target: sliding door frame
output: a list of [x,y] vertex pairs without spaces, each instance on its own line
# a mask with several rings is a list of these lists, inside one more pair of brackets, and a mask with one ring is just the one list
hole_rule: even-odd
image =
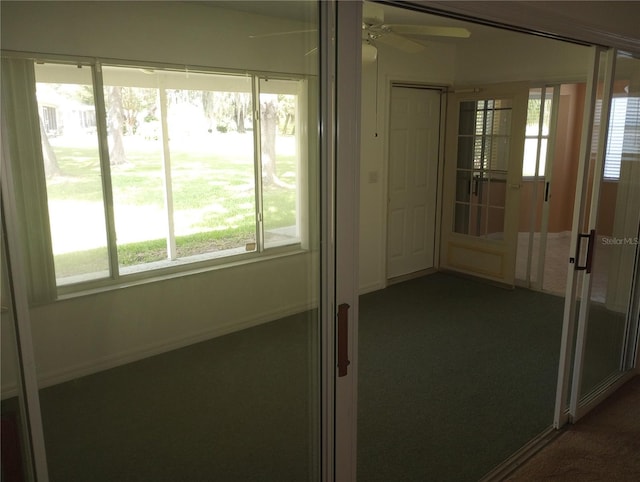
[[[359,189],[359,167],[361,40],[361,5],[357,2],[327,1],[317,1],[319,17],[318,49],[320,66],[319,78],[320,98],[319,107],[320,169],[320,299],[321,321],[318,345],[314,351],[320,362],[320,404],[319,439],[313,442],[316,449],[318,474],[314,473],[324,482],[356,480],[356,421],[358,284],[357,280]],[[18,236],[19,221],[15,203],[10,162],[4,162],[8,154],[8,144],[3,137],[1,185],[3,232],[6,236],[8,267],[18,349],[19,389],[26,423],[28,480],[48,482],[47,460],[39,399],[39,393],[25,275],[26,269]],[[336,316],[339,304],[348,304],[350,308],[349,338],[348,351],[350,363],[347,376],[338,377]],[[5,115],[2,111],[2,136],[7,134]]]
[[[616,49],[611,49],[601,54],[604,58],[604,88],[602,96],[601,121],[598,130],[598,144],[595,158],[593,162],[593,180],[591,184],[591,195],[590,204],[588,208],[587,231],[596,227],[602,174],[607,141],[609,123],[610,103],[613,85],[613,76],[615,69]],[[576,345],[573,360],[573,366],[569,412],[570,417],[573,422],[580,418],[578,413],[582,384],[582,380],[589,313],[593,277],[588,269],[582,273],[582,283],[577,324]],[[574,234],[579,236],[579,232],[583,231],[583,223],[572,227],[578,231]],[[578,259],[576,259],[573,268],[577,275]],[[584,189],[589,189],[589,182],[586,178]],[[574,297],[567,297],[570,301],[575,303]],[[586,217],[584,211],[579,217]],[[590,146],[586,146],[591,155]],[[594,92],[594,103],[597,92]],[[594,249],[590,245],[589,250]],[[587,209],[586,204],[583,209]]]
[[10,311],[12,318],[18,357],[17,363],[18,379],[18,397],[22,426],[21,434],[25,437],[24,449],[26,477],[30,480],[45,482],[49,480],[38,385],[35,356],[32,339],[30,312],[27,294],[27,281],[25,275],[27,271],[23,250],[18,234],[18,212],[13,193],[13,177],[12,164],[9,160],[9,140],[5,138],[7,131],[6,109],[1,114],[2,146],[0,176],[2,233],[3,241],[0,249],[6,249],[5,256],[9,281],[8,291],[11,303]]
[[[638,322],[638,254],[636,253],[634,282],[632,286],[632,297],[631,311],[627,313],[627,323],[632,322],[625,329],[625,341],[620,354],[621,372],[611,376],[591,393],[581,398],[582,380],[591,294],[592,276],[588,271],[579,272],[578,247],[579,236],[582,231],[595,228],[598,212],[600,189],[608,134],[610,101],[612,97],[617,49],[593,48],[586,93],[580,153],[571,238],[571,253],[576,253],[576,258],[569,258],[568,268],[560,358],[558,374],[554,420],[554,427],[559,428],[568,422],[576,422],[634,375],[630,369],[636,364],[632,356],[636,353]],[[601,120],[598,130],[598,143],[594,162],[591,161],[594,123],[598,86],[603,81]],[[578,294],[578,279],[583,283]],[[593,180],[589,180],[589,171],[593,172]],[[601,65],[605,65],[602,79]],[[586,201],[590,193],[589,206]]]
[[[577,174],[570,247],[575,248],[578,238],[578,234],[584,223],[584,210],[586,205],[587,185],[592,139],[592,127],[594,122],[599,66],[601,57],[605,49],[598,47],[592,47],[586,88],[579,161]],[[576,301],[578,276],[579,272],[575,270],[575,261],[572,257],[568,262],[560,356],[557,381],[556,398],[554,417],[554,428],[560,428],[569,421],[568,399],[571,380],[571,370],[573,358],[573,342],[575,338],[576,324]]]
[[[332,0],[327,2],[320,1],[321,17],[320,40],[322,106],[321,110],[322,168],[322,259],[323,281],[322,306],[326,319],[323,324],[322,349],[323,392],[322,423],[323,440],[322,459],[322,481],[356,481],[357,409],[358,271],[357,267],[359,234],[359,195],[361,36],[362,8],[360,2],[340,2]],[[339,373],[339,355],[337,346],[341,343],[347,348],[346,373]],[[347,313],[346,331],[338,331],[339,313]]]
[[[613,374],[602,382],[596,389],[582,397],[582,384],[585,354],[588,335],[589,314],[593,277],[588,268],[583,274],[583,279],[577,332],[569,413],[572,422],[577,421],[594,408],[620,386],[635,374],[629,371],[634,365],[627,355],[630,348],[626,337],[637,329],[638,319],[631,318],[633,311],[633,303],[627,306],[627,312],[625,318],[624,338],[619,355],[619,372]],[[601,117],[598,134],[599,140],[594,164],[588,224],[586,230],[595,230],[597,225],[600,202],[600,193],[604,177],[604,165],[607,148],[610,118],[610,114],[618,52],[615,48],[606,51],[604,84]],[[631,296],[637,298],[637,285],[632,282]],[[638,266],[638,250],[636,249],[634,264],[636,271]],[[636,278],[637,272],[632,277]]]

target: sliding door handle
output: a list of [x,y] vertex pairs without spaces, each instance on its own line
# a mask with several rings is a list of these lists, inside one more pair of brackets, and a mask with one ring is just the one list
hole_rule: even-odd
[[[576,247],[575,264],[575,270],[584,270],[588,273],[591,273],[592,270],[593,256],[595,248],[595,240],[596,232],[594,228],[587,234],[579,233]],[[581,267],[579,259],[581,252],[581,242],[583,238],[588,239],[588,244],[586,260],[585,265]]]
[[548,182],[546,182],[545,190],[545,194],[544,201],[547,202],[548,202],[549,196],[549,191],[550,183]]
[[348,359],[348,328],[349,330],[348,321],[348,311],[350,307],[348,304],[344,303],[338,306],[337,334],[338,368],[338,377],[343,377],[347,375],[347,368],[350,363]]

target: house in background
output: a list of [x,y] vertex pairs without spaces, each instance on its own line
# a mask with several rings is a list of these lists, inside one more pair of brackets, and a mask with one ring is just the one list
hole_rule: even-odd
[[[104,264],[86,284],[57,284],[48,228],[46,196],[26,197],[43,190],[37,165],[14,167],[15,185],[3,184],[3,198],[13,199],[18,211],[6,228],[22,240],[27,261],[21,273],[15,265],[2,276],[25,278],[12,295],[30,303],[25,314],[33,351],[31,381],[41,389],[212,338],[320,307],[324,344],[312,336],[308,350],[312,366],[325,373],[324,404],[334,404],[332,363],[321,365],[334,351],[331,307],[346,302],[352,305],[350,375],[335,382],[336,412],[340,427],[353,427],[357,367],[357,294],[383,289],[391,282],[438,270],[458,271],[513,286],[517,280],[534,288],[538,278],[517,273],[518,255],[524,252],[524,266],[536,264],[546,249],[518,245],[519,232],[540,242],[541,223],[523,223],[528,205],[543,214],[541,201],[548,181],[552,202],[560,201],[545,223],[548,235],[575,230],[574,199],[581,191],[586,205],[594,185],[579,167],[588,157],[579,149],[588,131],[581,127],[591,93],[589,89],[595,45],[617,47],[635,54],[617,65],[629,65],[629,99],[638,95],[637,58],[640,48],[637,4],[626,2],[587,2],[576,8],[575,2],[415,2],[412,12],[392,5],[365,5],[362,17],[370,23],[365,52],[377,54],[353,65],[343,60],[355,47],[337,36],[338,70],[349,81],[337,86],[338,95],[353,87],[360,97],[360,113],[347,101],[335,104],[342,123],[332,116],[331,106],[318,102],[330,89],[321,61],[329,36],[313,2],[255,2],[129,3],[2,2],[2,54],[17,72],[35,61],[64,66],[72,79],[78,62],[90,75],[94,93],[99,91],[100,66],[133,70],[142,79],[142,68],[181,74],[183,91],[204,89],[188,72],[216,76],[216,82],[241,81],[256,99],[279,82],[295,84],[301,100],[299,130],[304,135],[295,149],[302,165],[293,196],[300,233],[294,246],[267,246],[269,186],[261,186],[260,124],[254,123],[251,166],[256,192],[251,215],[255,217],[255,238],[241,254],[190,264],[179,261],[161,271],[143,269],[130,273],[119,266],[115,215],[109,208],[108,186],[103,185]],[[481,167],[463,159],[464,115],[483,113],[484,126],[513,98],[512,136],[500,130],[476,136],[486,143],[502,135],[505,149],[524,152],[527,101],[544,90],[558,110],[553,170],[524,178],[520,162],[507,168],[492,164],[496,151],[480,153]],[[637,202],[638,168],[629,161],[618,182],[602,182],[600,207],[611,227],[603,232],[612,239],[637,229],[637,210],[610,217]],[[350,274],[337,283],[349,284],[331,300],[324,298],[335,288],[325,232],[332,201],[325,176],[332,176],[325,138],[316,135],[323,126],[336,134],[338,173],[354,183],[337,187],[338,249],[350,254],[336,268]],[[38,98],[46,133],[60,135],[73,125],[90,130],[97,148],[105,151],[106,129],[96,125],[101,103],[62,115],[54,98]],[[620,274],[620,299],[610,301],[637,323],[638,289],[630,306],[627,302],[636,274],[637,249],[630,245],[607,266],[610,286],[617,282],[610,273]],[[377,23],[468,29],[471,37],[410,37],[420,48],[399,48],[374,31]],[[2,398],[18,395],[21,362],[14,344],[13,317],[2,313]],[[336,434],[338,481],[354,470],[355,427]],[[2,163],[15,158],[16,143],[37,150],[38,141],[10,128],[20,114],[3,108],[3,116],[15,116],[3,126],[3,143],[11,141]],[[417,147],[430,158],[429,164],[400,164],[408,138],[415,142],[428,137],[433,142]],[[412,194],[419,202],[412,206],[398,188],[407,177],[428,181]],[[346,23],[361,37],[360,16],[343,4]],[[418,115],[408,126],[401,123],[411,106],[422,106],[428,122]],[[473,199],[485,181],[490,195],[477,202]],[[358,208],[358,225],[339,217]],[[637,353],[637,331],[626,353]],[[403,247],[414,246],[418,256],[409,256]],[[435,13],[462,16],[464,20],[439,17]],[[10,93],[3,81],[3,107]],[[16,73],[16,87],[28,77]],[[10,295],[3,282],[3,306]],[[302,33],[293,43],[287,32]],[[470,236],[470,226],[485,225]],[[30,96],[17,88],[10,95]],[[513,27],[497,31],[490,24]],[[574,285],[567,297],[579,296]],[[636,362],[627,360],[624,372]]]

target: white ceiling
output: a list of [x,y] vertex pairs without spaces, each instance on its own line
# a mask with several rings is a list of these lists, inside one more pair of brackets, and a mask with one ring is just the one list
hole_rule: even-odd
[[[534,30],[542,34],[549,32],[592,43],[622,47],[628,46],[632,52],[640,48],[640,1],[493,1],[489,2],[471,1],[451,1],[411,0],[418,7],[445,10],[450,14],[460,14],[466,17],[480,18],[487,22],[517,26],[529,31]],[[466,22],[443,16],[430,14],[374,2],[375,6],[384,10],[384,24],[451,26],[461,26],[471,31],[471,38],[477,41],[508,39],[514,35],[522,35],[511,30]],[[214,0],[200,3],[268,16],[313,23],[317,23],[317,2],[313,0]],[[464,42],[464,39],[449,39],[440,37],[431,40],[442,42]]]

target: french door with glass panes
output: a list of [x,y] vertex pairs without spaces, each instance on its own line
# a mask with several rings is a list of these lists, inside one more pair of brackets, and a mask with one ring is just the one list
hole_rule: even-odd
[[526,84],[516,83],[454,90],[448,99],[448,119],[446,137],[444,196],[440,267],[512,285],[514,281],[520,182],[526,118],[528,88]]
[[[555,170],[555,146],[561,86],[546,85],[539,88],[531,88],[529,95],[527,114],[527,122],[522,172],[516,268],[516,284],[542,291],[545,281],[545,275],[559,266],[551,259],[547,262],[547,253],[551,207],[553,203],[554,213],[566,211],[567,207],[562,205],[562,198],[552,199],[552,193],[566,187],[560,184],[556,190],[553,184],[553,174]],[[550,237],[553,248],[564,233],[552,232]],[[553,253],[560,250],[552,249]]]

